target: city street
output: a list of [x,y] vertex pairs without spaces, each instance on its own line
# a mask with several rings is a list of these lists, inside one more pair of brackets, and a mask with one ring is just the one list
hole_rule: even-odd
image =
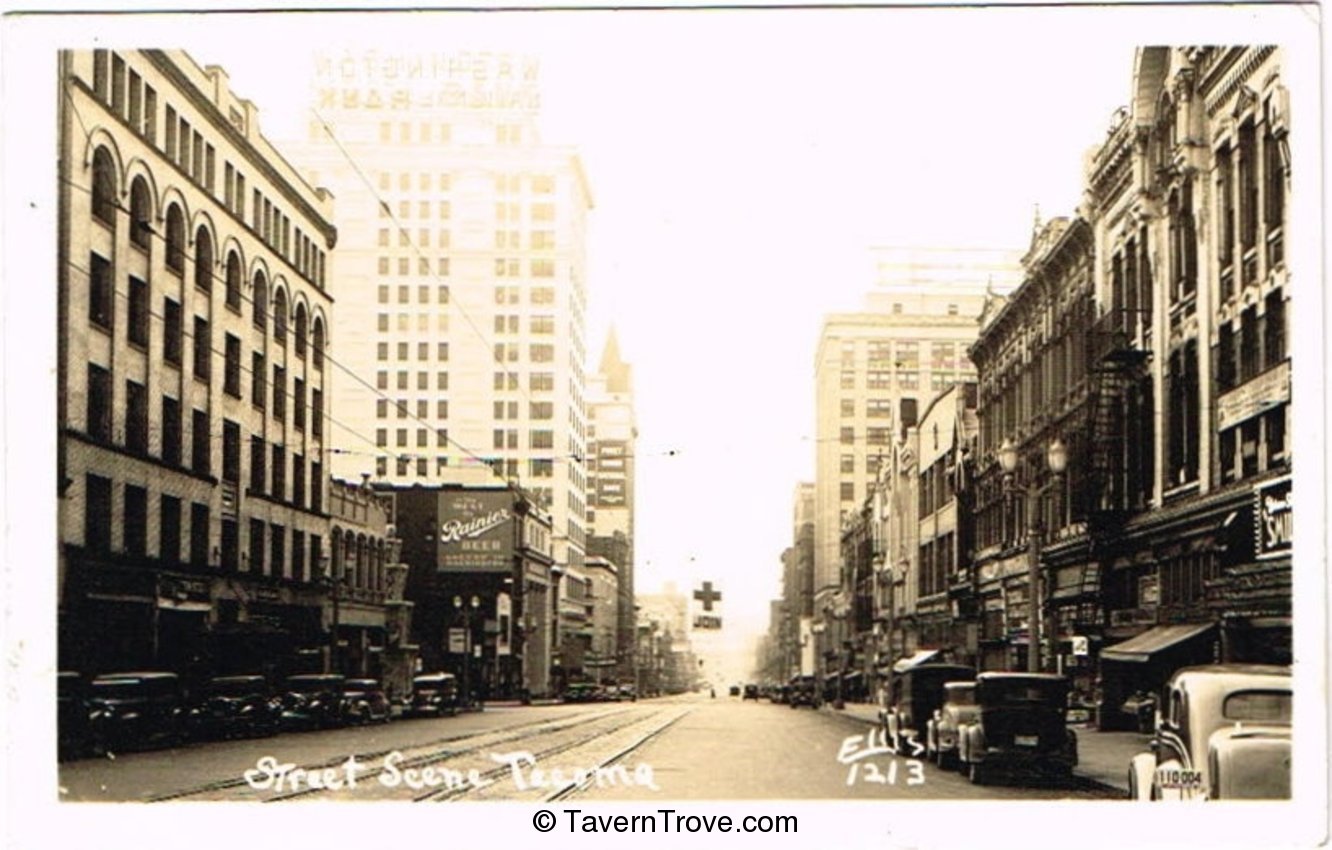
[[176,749],[124,754],[65,763],[60,767],[61,799],[84,801],[240,800],[245,801],[354,800],[438,801],[587,799],[592,800],[815,799],[1099,799],[1121,797],[1115,790],[1077,776],[1068,787],[1035,786],[1016,779],[982,787],[972,786],[960,775],[902,755],[867,753],[864,735],[873,728],[854,715],[702,694],[631,702],[570,705],[489,707],[485,712],[438,719],[399,719],[385,725],[279,735],[269,738],[194,744]]

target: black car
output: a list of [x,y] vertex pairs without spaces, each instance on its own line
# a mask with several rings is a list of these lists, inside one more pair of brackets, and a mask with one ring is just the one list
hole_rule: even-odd
[[345,703],[345,712],[348,722],[357,724],[384,723],[391,719],[391,707],[387,696],[380,682],[374,679],[347,679],[344,697]]
[[747,684],[744,686],[743,697],[744,700],[753,700],[758,701],[759,697],[759,689],[757,685],[753,684]]
[[288,677],[285,684],[285,693],[282,699],[282,729],[303,730],[329,728],[343,725],[347,721],[345,699],[345,677],[334,674],[307,674]]
[[588,682],[575,682],[567,685],[562,696],[562,701],[566,703],[576,703],[601,701],[602,689],[594,683]]
[[958,734],[959,766],[975,784],[983,784],[1001,772],[1037,773],[1067,781],[1078,761],[1076,734],[1066,727],[1069,683],[1064,675],[1006,672],[987,672],[977,675],[975,687],[976,719],[959,727]]
[[810,675],[800,675],[792,678],[789,684],[787,704],[793,709],[801,705],[805,705],[814,708],[820,708],[821,702],[819,684],[815,676]]
[[90,707],[87,684],[78,672],[59,672],[57,680],[58,727],[58,756],[60,760],[74,759],[90,754],[93,746],[93,732],[90,716]]
[[458,712],[458,689],[456,677],[451,673],[437,672],[417,675],[413,681],[413,692],[405,712],[409,716],[429,716],[438,717],[447,714],[452,715]]
[[168,672],[147,671],[110,674],[96,677],[89,687],[90,720],[96,749],[103,752],[178,745],[186,739],[186,711],[182,686],[178,675]]
[[281,727],[283,706],[282,701],[273,696],[265,678],[259,675],[237,675],[209,679],[201,688],[200,697],[188,714],[191,732],[195,737],[207,739],[274,735]]

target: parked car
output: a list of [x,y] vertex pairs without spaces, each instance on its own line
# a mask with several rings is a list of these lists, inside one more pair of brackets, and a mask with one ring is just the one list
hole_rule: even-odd
[[1290,667],[1270,665],[1220,664],[1185,668],[1176,672],[1164,689],[1149,752],[1132,757],[1129,768],[1130,797],[1141,800],[1258,799],[1289,799],[1291,795],[1291,740],[1292,691]]
[[976,678],[976,670],[970,666],[945,663],[921,663],[897,672],[891,678],[887,695],[887,704],[881,708],[880,717],[889,740],[895,743],[902,754],[911,756],[920,751],[916,747],[926,747],[927,724],[944,702],[944,684],[951,681],[970,681]]
[[599,701],[602,691],[595,683],[587,682],[575,682],[567,685],[564,691],[562,701],[568,703],[578,703]]
[[329,728],[343,725],[347,720],[345,700],[345,677],[334,674],[302,674],[288,677],[285,684],[285,693],[282,700],[282,725],[283,729],[302,730]]
[[453,715],[457,713],[459,704],[459,694],[457,680],[453,674],[441,672],[418,675],[413,680],[413,693],[404,713],[410,716],[434,716]]
[[772,703],[783,704],[788,703],[790,698],[790,684],[781,684],[773,687],[770,693],[770,699]]
[[618,686],[618,696],[620,700],[624,700],[637,701],[637,693],[635,685],[631,684],[622,684]]
[[958,756],[961,769],[966,771],[972,784],[983,784],[1001,772],[1032,772],[1062,780],[1068,779],[1077,763],[1076,734],[1067,727],[1068,681],[1063,675],[1009,672],[984,672],[975,679],[976,716],[972,721],[961,725],[958,731]]
[[160,745],[175,746],[183,742],[186,736],[185,709],[183,690],[178,675],[168,672],[146,671],[109,674],[96,677],[91,683],[88,696],[91,712],[89,716],[96,750],[106,752],[149,747]]
[[815,676],[809,675],[797,675],[790,680],[788,704],[793,709],[801,705],[806,705],[813,708],[818,708],[821,704],[819,684]]
[[757,684],[745,684],[743,692],[743,700],[753,700],[757,701],[759,698],[759,690]]
[[729,687],[729,696],[736,697],[741,695],[741,689],[739,685],[733,685]]
[[91,709],[89,701],[87,683],[78,672],[63,671],[58,673],[57,681],[58,733],[58,759],[63,760],[79,758],[91,754],[93,747],[93,729],[90,717]]
[[391,719],[391,706],[382,685],[377,679],[346,679],[344,697],[344,712],[348,722],[353,724],[386,723]]
[[273,696],[265,678],[258,675],[237,675],[209,679],[200,690],[200,697],[189,710],[187,720],[192,736],[206,739],[275,734],[281,727],[283,706],[281,700]]
[[976,702],[974,681],[952,681],[944,683],[944,697],[942,705],[934,711],[933,715],[926,725],[926,754],[945,770],[957,763],[958,736],[959,730],[965,724],[975,722],[979,709]]

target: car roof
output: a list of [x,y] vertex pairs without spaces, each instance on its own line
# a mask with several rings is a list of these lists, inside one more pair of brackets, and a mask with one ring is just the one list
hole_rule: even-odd
[[313,682],[320,681],[345,681],[345,677],[337,674],[299,674],[288,676],[286,681],[290,682],[297,681]]
[[1056,681],[1068,682],[1067,677],[1059,674],[1047,673],[1039,673],[1012,671],[989,671],[978,674],[977,682],[990,681],[1021,680]]
[[424,682],[450,680],[457,678],[454,674],[443,672],[420,674],[414,677],[414,682]]
[[359,678],[355,679],[347,679],[345,683],[349,686],[353,685],[363,687],[379,687],[380,683],[379,680],[370,678]]
[[1219,664],[1184,668],[1176,672],[1171,681],[1171,686],[1199,695],[1209,691],[1224,690],[1228,691],[1244,689],[1291,689],[1291,668],[1274,665],[1240,664]]
[[207,681],[210,683],[231,683],[265,681],[264,677],[260,675],[233,675],[227,676],[212,677]]
[[108,682],[134,680],[150,680],[179,679],[178,674],[164,671],[147,671],[143,672],[125,672],[106,674],[98,676],[93,680],[95,682]]

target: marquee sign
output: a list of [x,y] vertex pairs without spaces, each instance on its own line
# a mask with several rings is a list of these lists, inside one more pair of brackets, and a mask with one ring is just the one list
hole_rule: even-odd
[[701,588],[694,591],[693,598],[699,602],[704,613],[696,614],[693,620],[693,628],[700,630],[718,630],[722,628],[722,620],[719,610],[714,611],[714,605],[718,605],[722,597],[721,591],[714,589],[711,581],[704,581]]

